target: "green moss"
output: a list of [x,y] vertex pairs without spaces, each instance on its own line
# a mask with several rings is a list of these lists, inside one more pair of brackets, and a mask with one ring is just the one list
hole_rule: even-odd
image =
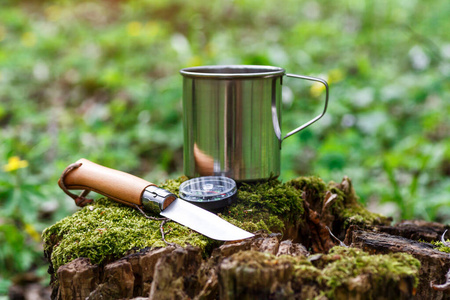
[[[332,297],[336,288],[348,284],[351,279],[365,274],[369,274],[373,280],[383,281],[386,285],[389,282],[399,282],[400,278],[406,276],[410,276],[414,277],[414,287],[418,286],[418,277],[420,266],[420,262],[409,254],[403,253],[395,253],[384,255],[371,255],[359,249],[342,247],[336,246],[329,253],[321,258],[326,262],[319,280],[323,281],[326,286],[330,288],[327,296]],[[384,284],[378,284],[380,288]]]
[[291,186],[294,188],[305,192],[305,197],[309,199],[313,203],[322,203],[326,192],[327,186],[323,180],[318,177],[311,176],[307,177],[301,177],[288,181],[286,185]]
[[[432,241],[431,243],[436,246],[438,247],[436,249],[439,251],[447,253],[450,253],[450,247],[446,246],[442,241]],[[448,243],[450,243],[450,240],[445,241]]]
[[182,183],[188,180],[189,178],[185,176],[182,176],[176,179],[170,179],[160,184],[159,187],[167,190],[174,194],[179,195],[179,187],[181,184]]
[[[51,260],[55,271],[60,266],[78,257],[87,257],[94,263],[100,264],[123,256],[128,253],[147,247],[162,247],[166,244],[162,241],[159,227],[161,222],[146,219],[134,209],[107,199],[101,199],[46,229],[43,234],[45,251],[51,255]],[[238,198],[235,203],[222,213],[223,218],[244,229],[252,232],[261,230],[282,232],[285,222],[294,222],[303,216],[303,206],[300,191],[289,185],[283,184],[277,180],[252,185],[243,184],[239,189]],[[165,230],[172,229],[166,237],[167,241],[183,245],[189,244],[200,247],[205,253],[218,243],[192,231],[185,227],[173,222],[166,224]],[[180,184],[188,179],[185,176],[174,180],[168,180],[159,186],[178,195]]]
[[391,221],[387,218],[379,214],[373,213],[369,211],[360,205],[359,204],[351,207],[346,207],[341,211],[340,215],[344,222],[344,228],[348,228],[348,226],[353,225],[368,226],[372,225],[376,225],[389,224]]
[[[51,254],[51,259],[54,269],[79,257],[87,257],[94,263],[100,263],[121,257],[130,252],[149,247],[164,247],[159,228],[161,222],[147,219],[134,209],[110,200],[103,198],[58,222],[44,231],[43,236],[45,251]],[[183,245],[190,244],[205,249],[211,241],[205,237],[174,222],[165,224],[165,231],[172,230],[166,237],[167,241]]]
[[269,232],[283,232],[286,223],[294,224],[302,219],[304,214],[303,201],[301,197],[301,192],[290,185],[282,183],[275,179],[254,184],[242,184],[239,189],[238,193],[238,197],[235,203],[229,207],[220,215],[225,219],[234,224],[246,230],[254,231],[259,230],[265,230]]
[[[328,253],[311,262],[309,258],[303,257],[282,256],[278,257],[269,254],[252,251],[238,252],[230,258],[235,261],[240,270],[254,268],[260,270],[260,276],[265,276],[278,266],[285,266],[283,276],[277,278],[289,283],[295,291],[310,286],[316,286],[321,288],[316,293],[323,291],[326,297],[330,299],[336,298],[337,289],[349,290],[353,289],[364,290],[371,290],[376,293],[377,288],[397,287],[401,279],[408,278],[414,281],[414,286],[417,288],[420,265],[419,261],[408,254],[398,253],[383,255],[372,255],[357,248],[335,247]],[[368,276],[368,281],[354,279]],[[269,269],[264,272],[264,268]]]
[[[101,199],[46,229],[43,234],[45,251],[50,255],[53,266],[56,270],[60,266],[78,257],[89,257],[93,263],[103,263],[121,257],[126,254],[147,247],[161,247],[165,246],[159,230],[160,222],[146,219],[134,209],[106,199]],[[334,215],[343,220],[348,224],[361,223],[375,223],[380,216],[367,211],[358,204],[353,189],[346,193],[335,184],[326,185],[319,177],[301,177],[284,183],[274,179],[256,184],[242,184],[239,188],[237,200],[220,215],[233,224],[251,232],[259,230],[265,230],[269,232],[283,232],[288,225],[294,228],[304,221],[304,201],[302,195],[308,198],[309,203],[316,201],[320,206],[328,189],[339,196],[332,207]],[[220,244],[174,222],[166,223],[165,230],[172,229],[166,237],[167,241],[183,245],[189,244],[200,247],[205,255],[214,247]],[[185,176],[174,180],[169,180],[159,186],[174,193],[178,194],[180,184],[188,179]]]
[[345,176],[341,184],[333,182],[326,184],[321,178],[315,177],[299,177],[288,182],[286,184],[304,192],[304,196],[310,204],[312,208],[321,211],[325,197],[328,192],[337,196],[330,207],[331,213],[343,226],[343,229],[347,228],[351,225],[368,226],[382,224],[389,224],[390,220],[383,216],[369,211],[362,206],[358,201],[358,196],[354,190],[350,179]]
[[333,213],[339,216],[343,223],[344,229],[351,225],[367,226],[374,225],[389,224],[391,221],[387,218],[379,214],[373,213],[364,208],[357,200],[358,198],[352,186],[351,182],[348,178],[344,178],[343,184],[339,185],[333,182],[328,183],[328,190],[332,193],[337,195],[337,199],[332,206]]

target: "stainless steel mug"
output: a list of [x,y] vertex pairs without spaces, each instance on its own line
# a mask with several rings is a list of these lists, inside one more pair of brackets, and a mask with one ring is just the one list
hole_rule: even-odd
[[[186,176],[191,177],[214,175],[220,175],[230,177],[238,181],[250,181],[267,179],[271,177],[277,177],[280,173],[280,154],[281,144],[284,139],[307,127],[321,118],[327,110],[329,90],[327,82],[323,79],[299,75],[287,74],[283,68],[270,66],[234,65],[228,66],[206,66],[187,68],[180,71],[183,78],[184,166],[184,172]],[[283,78],[285,76],[314,81],[322,83],[326,89],[325,105],[322,113],[313,119],[288,133],[283,137],[280,130],[281,112],[281,94]]]

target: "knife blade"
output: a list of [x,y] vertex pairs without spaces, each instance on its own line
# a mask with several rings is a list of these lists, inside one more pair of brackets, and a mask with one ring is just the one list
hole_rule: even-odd
[[127,173],[105,167],[92,162],[86,159],[80,159],[75,163],[76,167],[64,172],[64,176],[58,182],[61,188],[93,191],[129,206],[143,208],[144,210],[156,212],[163,216],[171,219],[176,222],[210,238],[223,241],[230,241],[246,239],[254,236],[254,235],[222,219],[218,216],[208,211],[180,199],[175,195],[164,189],[158,187],[154,184],[143,179]]

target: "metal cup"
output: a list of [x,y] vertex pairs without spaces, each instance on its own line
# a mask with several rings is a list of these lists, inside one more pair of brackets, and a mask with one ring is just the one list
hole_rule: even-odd
[[[287,74],[283,68],[268,66],[230,65],[228,66],[204,66],[181,69],[180,73],[183,77],[184,166],[184,172],[186,176],[191,177],[218,175],[230,177],[238,181],[257,181],[279,176],[280,172],[280,154],[281,144],[283,140],[319,120],[327,110],[329,90],[327,82],[323,79],[299,75]],[[281,99],[282,81],[285,76],[323,83],[326,89],[325,105],[322,113],[310,121],[291,131],[283,137],[280,130],[281,110]]]

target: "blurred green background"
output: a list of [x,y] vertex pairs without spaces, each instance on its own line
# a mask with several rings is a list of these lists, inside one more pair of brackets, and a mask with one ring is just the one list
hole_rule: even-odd
[[[315,76],[327,79],[330,84],[330,105],[326,116],[317,123],[283,142],[281,180],[285,181],[301,175],[318,175],[326,181],[340,181],[345,174],[352,179],[361,201],[371,209],[393,217],[397,220],[415,218],[445,222],[450,221],[450,79],[450,2],[446,0],[335,0],[284,0],[186,1],[176,0],[108,1],[16,1],[0,0],[0,296],[6,294],[11,282],[27,272],[43,279],[42,284],[47,284],[46,263],[43,259],[40,234],[44,228],[76,210],[72,200],[61,191],[56,183],[63,169],[81,157],[158,182],[182,175],[182,79],[178,72],[182,67],[217,64],[259,64],[283,67],[290,73]],[[286,78],[283,93],[283,133],[320,114],[325,94],[320,86]]]

